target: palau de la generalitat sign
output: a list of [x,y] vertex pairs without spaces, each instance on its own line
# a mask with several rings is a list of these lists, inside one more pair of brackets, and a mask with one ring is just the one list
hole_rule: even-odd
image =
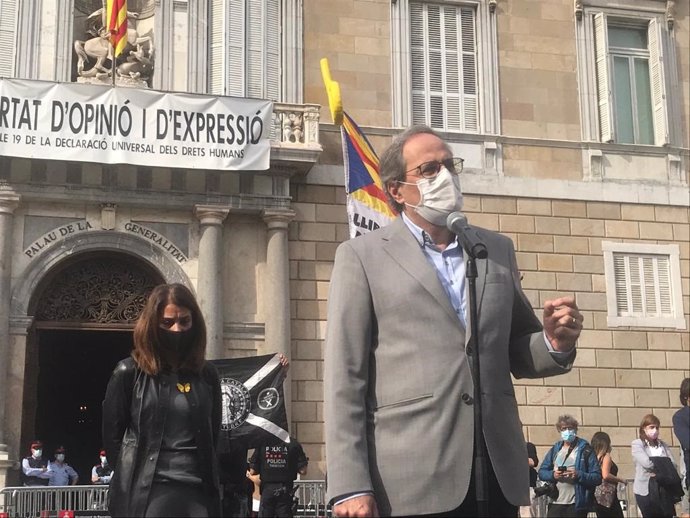
[[0,79],[0,155],[17,157],[116,164],[121,163],[144,166],[225,170],[268,170],[270,162],[270,145],[269,134],[273,107],[271,101],[181,93],[162,92],[142,89],[71,83],[61,83],[16,79]]

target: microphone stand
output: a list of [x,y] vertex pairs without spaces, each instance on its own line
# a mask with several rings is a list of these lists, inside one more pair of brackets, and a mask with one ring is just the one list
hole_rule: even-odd
[[477,504],[478,516],[482,518],[489,518],[488,501],[489,497],[488,490],[488,457],[483,433],[482,402],[480,373],[477,300],[476,287],[476,279],[478,275],[475,261],[477,256],[483,259],[488,255],[486,247],[483,243],[479,243],[470,250],[465,250],[468,256],[466,264],[466,278],[468,282],[469,300],[469,317],[471,333],[467,348],[471,351],[471,364],[474,377],[474,471],[475,492]]

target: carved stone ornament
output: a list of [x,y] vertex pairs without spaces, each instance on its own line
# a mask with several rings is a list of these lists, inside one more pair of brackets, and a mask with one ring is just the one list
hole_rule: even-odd
[[675,0],[667,0],[666,7],[666,15],[667,25],[669,29],[673,29],[675,20]]
[[582,0],[574,0],[574,11],[575,15],[578,20],[581,20],[583,15],[583,5]]
[[35,321],[94,323],[107,324],[111,323],[128,324],[134,323],[141,313],[149,295],[158,282],[153,276],[135,263],[125,260],[117,260],[99,256],[73,264],[60,272],[42,295],[35,313]]
[[75,10],[86,15],[84,22],[84,37],[74,41],[74,50],[77,58],[76,69],[78,82],[86,83],[111,84],[113,69],[115,67],[116,83],[131,86],[149,87],[154,69],[154,45],[153,32],[155,8],[155,0],[130,0],[127,4],[127,44],[123,52],[116,58],[113,68],[113,52],[106,17],[106,0],[78,0],[75,4]]

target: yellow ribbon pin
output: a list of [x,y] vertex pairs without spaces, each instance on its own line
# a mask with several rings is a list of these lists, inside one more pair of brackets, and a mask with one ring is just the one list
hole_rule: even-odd
[[181,383],[177,383],[176,385],[178,390],[182,393],[186,393],[190,392],[191,388],[191,384],[190,383],[186,383],[182,384]]

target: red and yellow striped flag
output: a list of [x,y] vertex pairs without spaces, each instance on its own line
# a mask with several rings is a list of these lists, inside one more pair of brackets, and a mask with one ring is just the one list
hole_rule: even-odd
[[113,52],[115,57],[119,56],[123,51],[127,43],[127,0],[107,0],[107,27],[111,36],[111,43],[113,47]]

